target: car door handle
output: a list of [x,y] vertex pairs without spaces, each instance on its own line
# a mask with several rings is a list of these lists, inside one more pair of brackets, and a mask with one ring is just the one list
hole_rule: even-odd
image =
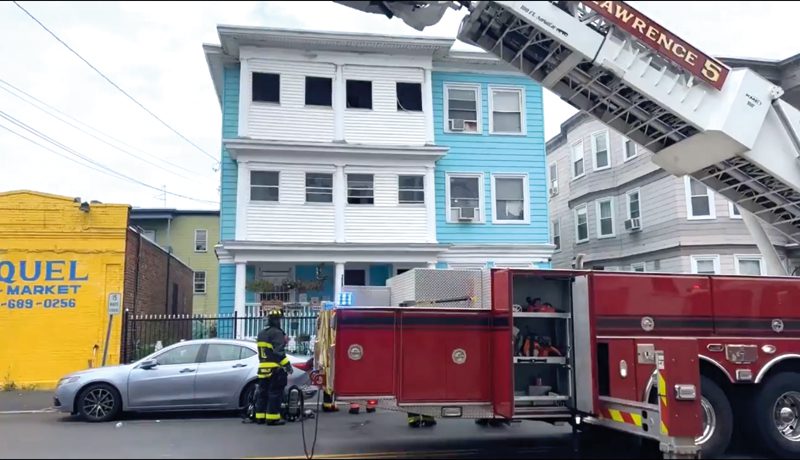
[[195,369],[189,368],[185,368],[180,371],[180,373],[185,373],[194,372]]
[[236,364],[231,367],[234,368],[240,368],[247,367],[247,364],[239,363]]

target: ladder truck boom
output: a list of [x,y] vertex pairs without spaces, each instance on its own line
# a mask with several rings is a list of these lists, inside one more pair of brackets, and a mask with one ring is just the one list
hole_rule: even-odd
[[780,269],[776,253],[758,221],[768,224],[794,242],[800,244],[800,111],[781,99],[783,90],[748,68],[729,68],[690,45],[629,5],[619,1],[505,1],[454,2],[363,2],[338,2],[362,11],[397,16],[418,30],[439,20],[448,7],[469,9],[458,30],[458,39],[497,56],[555,93],[578,110],[583,110],[654,153],[653,162],[675,176],[690,175],[737,205],[773,273]]

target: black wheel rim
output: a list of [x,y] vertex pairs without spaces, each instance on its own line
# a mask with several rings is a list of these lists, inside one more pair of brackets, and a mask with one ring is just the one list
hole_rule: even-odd
[[102,388],[95,388],[88,392],[83,399],[83,412],[89,417],[93,419],[101,419],[107,416],[113,412],[115,403],[113,394],[109,390]]

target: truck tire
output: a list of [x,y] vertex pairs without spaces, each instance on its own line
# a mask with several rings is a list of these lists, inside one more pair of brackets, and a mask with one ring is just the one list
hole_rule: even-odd
[[730,443],[733,431],[733,411],[730,403],[724,392],[714,381],[701,375],[701,412],[703,416],[703,432],[697,440],[701,447],[702,458],[719,458],[727,449]]
[[777,456],[784,458],[800,458],[800,373],[790,372],[783,372],[770,377],[756,392],[752,408],[752,425],[756,435],[764,446],[770,450]]

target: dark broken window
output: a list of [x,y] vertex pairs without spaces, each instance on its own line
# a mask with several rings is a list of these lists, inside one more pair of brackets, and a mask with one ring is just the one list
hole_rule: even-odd
[[405,111],[422,111],[422,91],[420,83],[401,83],[396,83],[397,95],[397,109]]
[[307,76],[305,79],[305,105],[316,106],[323,106],[332,107],[332,78],[316,77]]
[[372,81],[351,80],[347,80],[346,85],[346,90],[347,108],[351,108],[372,109]]
[[280,78],[278,74],[266,73],[253,73],[252,78],[252,100],[255,102],[263,102],[280,103]]

